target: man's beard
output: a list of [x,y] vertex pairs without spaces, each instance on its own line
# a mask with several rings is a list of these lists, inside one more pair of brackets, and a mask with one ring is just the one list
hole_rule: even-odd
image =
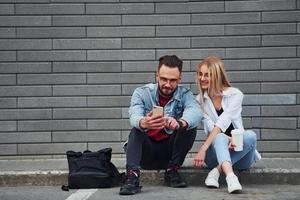
[[169,93],[166,93],[162,91],[164,90],[160,88],[158,84],[158,86],[159,94],[165,97],[172,97],[178,86],[172,91],[170,89],[166,89],[172,92]]

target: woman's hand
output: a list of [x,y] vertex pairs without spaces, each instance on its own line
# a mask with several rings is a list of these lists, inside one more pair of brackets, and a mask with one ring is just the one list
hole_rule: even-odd
[[231,150],[235,150],[233,149],[237,146],[232,142],[232,137],[228,137],[229,141],[228,148]]
[[194,159],[194,160],[193,162],[195,167],[197,167],[202,168],[204,164],[206,153],[206,151],[201,148],[200,149],[198,153]]

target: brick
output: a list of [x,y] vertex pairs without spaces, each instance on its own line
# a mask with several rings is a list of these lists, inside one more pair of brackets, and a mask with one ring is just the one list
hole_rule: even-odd
[[16,75],[0,75],[0,85],[15,85],[16,83]]
[[122,145],[123,144],[118,143],[106,142],[104,143],[88,143],[88,149],[91,149],[92,151],[96,151],[100,149],[110,147],[112,148],[112,152],[120,154],[120,153],[124,153],[124,151]]
[[249,60],[223,60],[223,61],[226,71],[234,70],[235,71],[252,70],[257,71],[255,70],[260,70],[260,60],[258,59],[253,59]]
[[[122,72],[156,72],[157,70],[158,65],[158,61],[125,61],[123,62],[122,63]],[[182,71],[190,71],[190,67],[191,63],[188,61],[183,61],[183,64]]]
[[298,82],[282,82],[280,83],[262,83],[261,86],[261,92],[264,93],[299,93],[300,91],[300,83]]
[[119,62],[53,62],[53,72],[121,72],[121,63]]
[[84,14],[85,12],[85,5],[83,4],[56,4],[50,3],[52,4],[16,4],[16,14],[21,15],[50,15],[61,14],[65,15],[70,14]]
[[262,116],[269,116],[273,117],[282,116],[297,117],[299,115],[300,111],[300,105],[295,105],[297,106],[262,106]]
[[251,12],[253,13],[223,13],[203,14],[192,14],[191,23],[194,24],[230,24],[249,23],[259,23],[260,21],[260,13],[256,12]]
[[282,22],[295,22],[300,21],[300,11],[279,11],[275,12],[263,12],[262,15],[262,21],[263,23],[270,22],[277,22],[275,23]]
[[300,138],[300,131],[299,129],[295,130],[291,130],[277,129],[262,129],[261,132],[261,136],[263,140],[299,140]]
[[300,94],[297,94],[297,104],[300,104]]
[[29,109],[31,110],[25,109],[16,109],[18,110],[13,109],[5,110],[1,109],[0,112],[0,119],[3,120],[8,120],[33,119],[51,119],[52,115],[52,113],[50,109]]
[[225,51],[222,49],[181,49],[177,50],[169,49],[161,49],[157,50],[157,56],[156,54],[157,59],[164,55],[170,55],[174,54],[178,56],[182,59],[196,59],[203,58],[210,55],[216,55],[221,57],[225,57]]
[[47,142],[51,142],[51,132],[12,132],[8,133],[0,133],[0,137],[1,143],[35,143],[40,142],[42,143]]
[[62,3],[60,2],[70,3],[68,2],[75,3],[73,2],[80,3],[89,3],[93,2],[102,3],[117,2],[119,2],[119,0],[51,0],[51,2],[55,2]]
[[104,95],[102,96],[111,95],[121,95],[121,86],[119,85],[74,85],[70,86],[53,86],[53,95],[56,96],[71,96],[86,95],[90,96],[91,95]]
[[240,35],[259,34],[264,34],[262,35],[269,34],[285,34],[296,33],[296,24],[294,23],[272,23],[268,24],[251,24],[243,25],[245,24],[231,25],[225,25],[225,35]]
[[82,50],[83,51],[79,51],[73,50],[74,51],[68,50],[70,51],[65,50],[65,51],[60,50],[54,51],[56,50],[53,50],[49,51],[18,51],[17,53],[17,57],[18,61],[67,61],[71,60],[76,61],[86,60],[86,51]]
[[248,117],[255,116],[260,116],[261,114],[260,115],[260,110],[261,110],[259,106],[243,106],[242,115],[243,116],[247,116],[245,117],[250,116]]
[[37,63],[39,62],[29,63],[19,63],[13,62],[15,63],[0,63],[0,73],[47,73],[51,72],[51,63],[49,62]]
[[154,60],[155,58],[155,54],[154,50],[108,50],[88,50],[87,53],[87,59],[90,60],[102,60],[100,61],[109,60],[113,61],[128,60]]
[[68,84],[85,84],[86,82],[86,75],[84,74],[18,74],[18,84],[21,85],[48,85]]
[[11,86],[4,86],[0,87],[0,96],[5,96],[3,97],[12,96],[49,96],[52,94],[50,86]]
[[230,80],[233,82],[248,82],[265,81],[263,82],[272,81],[295,81],[296,79],[296,75],[295,71],[248,71],[244,72],[228,72],[229,81]]
[[262,36],[262,45],[265,46],[287,46],[300,45],[300,35],[281,35],[279,36]]
[[1,4],[0,11],[0,15],[10,15],[14,14],[14,4]]
[[122,14],[145,14],[154,13],[154,4],[152,3],[121,3],[117,4],[86,4],[86,14],[117,14],[115,13]]
[[15,98],[0,98],[0,108],[16,108],[17,104],[17,99]]
[[3,61],[16,61],[16,52],[14,51],[0,51],[0,59],[1,63]]
[[88,122],[88,130],[93,130],[97,129],[104,130],[114,130],[129,129],[130,127],[128,120],[116,119],[106,119],[101,120],[87,120]]
[[[125,107],[127,108],[122,108],[122,119],[129,119],[129,114],[128,110],[129,106]],[[129,103],[128,105],[130,105]]]
[[18,121],[18,131],[38,131],[63,130],[86,130],[86,120],[41,120],[31,121],[25,120],[27,121]]
[[15,121],[0,121],[0,128],[1,132],[6,131],[16,131],[17,129],[17,122]]
[[120,0],[120,2],[187,2],[190,0]]
[[231,12],[250,11],[263,11],[282,10],[292,10],[296,9],[296,1],[294,0],[270,0],[268,1],[233,1],[225,2],[225,11],[227,12]]
[[122,71],[125,72],[155,72],[157,70],[158,62],[159,61],[124,61],[126,62],[122,62]]
[[16,155],[17,153],[17,145],[15,144],[0,144],[0,155]]
[[155,80],[155,73],[103,73],[99,74],[87,74],[88,84],[106,84],[113,83],[111,84],[118,83],[120,84],[125,83],[137,83],[154,82]]
[[[255,94],[260,93],[260,83],[232,83],[233,86],[238,88],[246,94]],[[198,88],[194,83],[192,86],[191,84],[192,91],[195,91],[195,94],[198,94]]]
[[141,48],[189,48],[190,46],[190,39],[188,38],[124,38],[122,41],[122,47],[125,48],[136,48],[134,49]]
[[53,42],[53,49],[116,49],[121,48],[121,39],[54,39]]
[[150,26],[137,26],[139,27],[133,26],[127,26],[125,27],[87,27],[87,37],[111,37],[109,38],[116,37],[151,37],[155,36],[155,28]]
[[49,39],[29,39],[31,40],[25,39],[0,39],[0,49],[11,50],[28,50],[43,49],[43,50],[47,49],[51,49],[51,40]]
[[226,58],[273,58],[296,57],[296,48],[292,47],[262,47],[258,48],[230,48],[226,49]]
[[175,36],[197,36],[224,35],[224,25],[195,25],[193,26],[187,25],[185,26],[156,26],[156,36],[160,37],[161,36],[166,36],[170,37]]
[[284,152],[297,151],[297,141],[258,141],[258,149],[263,152]]
[[49,27],[33,28],[35,27],[26,28],[18,27],[17,30],[17,37],[20,38],[71,38],[86,37],[86,32],[84,27]]
[[[126,15],[122,16],[122,25],[163,25],[182,24],[189,24],[190,22],[190,15],[184,14],[171,14],[167,15]],[[1,23],[1,19],[0,21]]]
[[249,94],[244,96],[243,104],[246,105],[274,105],[295,104],[296,102],[296,95],[294,94],[269,94],[271,95],[265,94]]
[[300,80],[300,70],[297,70],[297,80]]
[[57,143],[59,144],[51,143],[48,143],[44,144],[19,144],[18,147],[18,154],[23,155],[33,155],[31,154],[38,155],[42,155],[61,154],[65,154],[68,150],[79,151],[83,151],[87,149],[87,145],[84,143]]
[[[109,15],[99,16],[95,15],[91,16],[87,16],[81,15],[83,16],[53,16],[52,18],[53,20],[52,25],[55,26],[96,26],[115,25],[121,25],[121,16],[115,15]],[[1,23],[1,19],[0,17],[0,21]]]
[[9,26],[13,27],[18,26],[51,26],[51,17],[49,16],[0,16],[0,26],[4,26],[8,27]]
[[[110,96],[106,97],[101,96],[101,97],[87,97],[88,107],[124,107],[128,107],[130,102],[130,97],[128,96]],[[1,98],[0,101],[1,103]]]
[[300,33],[300,23],[297,23],[297,33]]
[[299,69],[300,63],[300,59],[298,58],[290,58],[286,59],[262,59],[261,62],[261,68],[264,69],[283,69]]
[[220,2],[190,2],[188,3],[171,3],[173,4],[167,3],[156,3],[156,13],[186,13],[213,12],[224,12],[224,3]]
[[91,119],[96,118],[100,119],[113,118],[121,118],[121,109],[119,108],[71,108],[69,109],[54,109],[53,112],[53,119]]
[[278,118],[272,117],[263,117],[257,118],[259,117],[253,117],[252,120],[252,126],[256,128],[269,128],[288,129],[296,129],[297,125],[297,121],[295,118],[281,117],[276,117]]
[[0,28],[0,38],[15,38],[16,36],[16,28]]
[[56,132],[56,131],[52,133],[53,137],[53,142],[84,142],[82,141],[89,142],[97,142],[97,141],[101,142],[120,141],[120,131],[70,131]]
[[192,38],[192,47],[198,47],[202,48],[209,47],[245,47],[243,46],[251,47],[260,46],[260,37],[258,36],[228,36],[226,37],[196,37]]
[[18,100],[18,107],[21,108],[50,108],[69,107],[84,107],[87,105],[86,98],[87,97],[19,97]]

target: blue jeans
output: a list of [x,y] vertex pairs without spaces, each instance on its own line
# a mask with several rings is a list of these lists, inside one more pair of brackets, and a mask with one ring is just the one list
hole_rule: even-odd
[[254,161],[255,152],[256,148],[256,135],[253,131],[249,130],[245,130],[244,134],[243,135],[243,151],[239,151],[239,152],[232,150],[231,151],[228,147],[229,141],[228,137],[224,133],[220,133],[217,135],[212,143],[206,153],[205,162],[209,169],[210,168],[214,168],[221,164],[225,161],[230,161],[228,162],[232,163],[233,169],[240,170],[242,170],[249,169]]

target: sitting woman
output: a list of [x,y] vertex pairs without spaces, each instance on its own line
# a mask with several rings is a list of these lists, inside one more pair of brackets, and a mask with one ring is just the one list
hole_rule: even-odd
[[[194,160],[194,165],[201,168],[205,164],[211,169],[205,181],[205,186],[218,188],[219,186],[218,180],[221,172],[225,174],[229,193],[242,190],[242,187],[236,175],[234,174],[233,169],[240,170],[249,169],[253,162],[260,159],[260,155],[256,150],[256,134],[250,130],[244,130],[241,117],[243,94],[240,90],[231,86],[226,74],[223,63],[220,58],[213,56],[209,56],[202,61],[197,67],[196,76],[199,88],[199,94],[197,98],[202,108],[204,116],[203,121],[204,131],[207,135],[207,137],[200,149]],[[243,133],[243,151],[234,151],[235,144],[232,143],[231,131],[234,129],[242,129]]]

